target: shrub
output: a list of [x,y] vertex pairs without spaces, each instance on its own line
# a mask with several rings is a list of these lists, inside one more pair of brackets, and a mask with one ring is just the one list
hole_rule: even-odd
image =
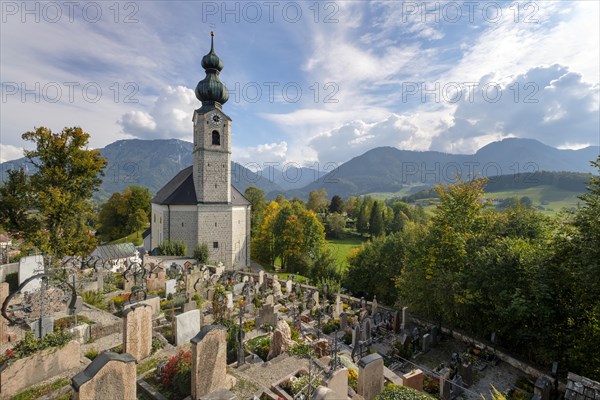
[[402,386],[393,385],[389,385],[384,388],[383,392],[382,392],[375,397],[375,400],[434,400],[435,398],[427,394],[408,387]]
[[310,358],[313,354],[311,346],[308,344],[298,344],[289,349],[289,354],[291,355],[302,358]]
[[122,310],[125,303],[125,302],[129,300],[130,295],[131,294],[127,293],[126,294],[118,295],[111,298],[114,304],[117,309]]
[[53,347],[63,347],[72,339],[71,335],[65,331],[63,331],[47,334],[43,339],[36,338],[31,331],[27,331],[24,338],[16,344],[13,350],[16,358],[24,358],[41,350]]
[[98,350],[94,349],[90,349],[83,355],[87,358],[93,361],[98,355],[99,354]]
[[153,337],[152,340],[151,349],[151,353],[153,354],[164,347],[164,343],[159,339],[155,337]]
[[336,319],[332,319],[327,322],[322,328],[323,333],[328,334],[329,334],[336,331],[340,328],[340,321]]
[[101,293],[94,291],[85,291],[81,294],[84,302],[90,305],[100,309],[105,310],[108,308],[104,297]]
[[193,257],[198,263],[199,264],[207,264],[208,262],[209,255],[209,251],[208,247],[206,243],[201,243],[203,244],[197,244],[196,248],[195,248]]
[[[309,374],[303,375],[291,383],[291,390],[294,396],[301,392],[309,382],[309,375],[307,375]],[[316,387],[322,384],[322,379],[320,378],[314,378],[314,376],[312,382],[315,387]]]
[[189,395],[191,390],[191,351],[180,350],[177,354],[171,357],[163,368],[162,372],[161,381],[162,385],[175,390],[185,397]]
[[249,340],[246,343],[247,348],[251,351],[258,355],[261,359],[266,360],[269,350],[270,350],[271,338],[270,336],[261,336]]
[[171,241],[167,240],[160,243],[156,250],[158,255],[169,256],[186,256],[187,252],[187,247],[185,241]]

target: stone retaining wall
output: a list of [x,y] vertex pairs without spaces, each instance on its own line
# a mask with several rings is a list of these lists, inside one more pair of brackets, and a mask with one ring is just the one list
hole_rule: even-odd
[[52,348],[44,350],[22,359],[17,360],[0,372],[0,400],[9,399],[16,394],[43,381],[47,380],[64,373],[70,370],[74,370],[80,367],[80,344],[74,340],[61,348]]

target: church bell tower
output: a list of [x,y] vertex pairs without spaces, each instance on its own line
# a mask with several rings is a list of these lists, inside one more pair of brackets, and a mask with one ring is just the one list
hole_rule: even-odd
[[198,203],[217,204],[226,204],[231,203],[231,119],[222,111],[222,105],[229,99],[229,93],[226,87],[219,79],[219,75],[224,66],[222,61],[214,51],[214,33],[211,31],[211,51],[202,58],[201,66],[205,69],[206,77],[198,83],[195,92],[196,96],[202,103],[202,107],[196,110],[193,117],[194,133],[193,164],[193,176]]

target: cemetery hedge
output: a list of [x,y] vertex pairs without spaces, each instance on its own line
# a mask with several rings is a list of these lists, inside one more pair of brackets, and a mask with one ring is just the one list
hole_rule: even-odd
[[435,397],[419,391],[415,389],[403,386],[389,385],[384,388],[383,392],[382,392],[375,397],[375,400],[434,400]]
[[14,360],[27,357],[39,351],[54,347],[62,347],[71,341],[72,337],[67,331],[61,331],[47,334],[47,335],[40,339],[35,337],[32,331],[27,331],[23,339],[16,344],[11,350],[7,350],[4,356],[0,357],[0,364],[10,360]]

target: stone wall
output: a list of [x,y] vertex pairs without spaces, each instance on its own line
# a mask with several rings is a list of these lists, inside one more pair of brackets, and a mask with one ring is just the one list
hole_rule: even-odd
[[[228,204],[198,204],[198,241],[207,243],[209,251],[209,259],[216,262],[222,262],[227,269],[233,267],[232,260],[232,207]],[[214,248],[214,242],[218,242],[218,248]]]
[[72,341],[62,348],[52,348],[44,350],[22,359],[17,360],[0,372],[0,400],[8,399],[21,391],[37,384],[43,381],[80,367],[80,345],[77,341]]
[[186,242],[187,252],[186,256],[191,257],[198,242],[198,230],[197,207],[188,205],[182,206],[174,205],[170,207],[170,215],[163,219],[167,221],[164,227],[164,233],[163,240],[182,241]]
[[5,282],[6,280],[6,275],[13,273],[18,273],[19,267],[19,262],[15,263],[0,265],[0,282]]

